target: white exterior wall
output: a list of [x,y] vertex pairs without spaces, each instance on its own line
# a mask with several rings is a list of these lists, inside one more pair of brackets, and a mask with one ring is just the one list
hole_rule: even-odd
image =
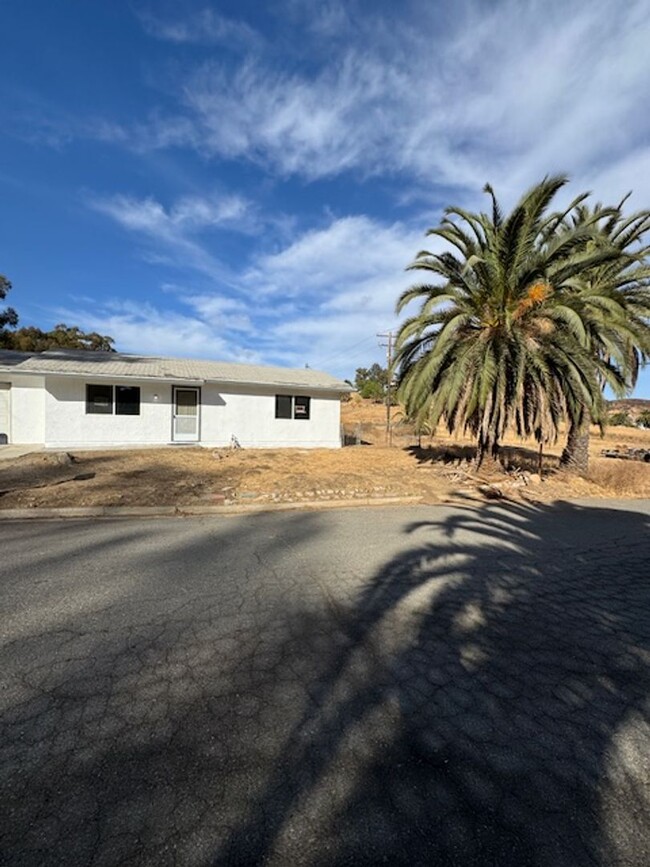
[[45,434],[45,403],[44,376],[28,376],[10,373],[0,373],[0,381],[10,384],[9,395],[9,412],[10,418],[8,434],[9,443],[21,444],[43,444]]
[[275,394],[310,395],[305,389],[273,389],[264,394],[252,387],[240,388],[207,385],[202,388],[202,440],[207,444],[228,445],[233,434],[243,447],[286,447],[315,448],[319,447],[336,448],[340,447],[340,395],[336,393],[311,393],[310,419],[275,419]]
[[[172,442],[172,386],[193,387],[190,383],[105,379],[47,376],[45,394],[45,428],[43,441],[47,447],[94,447],[163,445]],[[200,388],[200,438],[197,445],[214,446],[229,445],[233,434],[243,447],[302,447],[340,447],[340,397],[337,393],[311,394],[310,420],[275,419],[275,393],[303,395],[310,393],[304,389],[270,389],[264,394],[252,386],[230,387],[207,384]],[[141,387],[140,415],[85,414],[86,383],[102,383],[115,385],[126,384]]]
[[[114,445],[155,445],[166,444],[171,441],[171,386],[166,383],[145,382],[130,380],[80,378],[48,375],[46,379],[45,412],[45,446],[50,447],[104,447]],[[86,414],[86,385],[90,383],[112,385],[128,384],[141,387],[140,415]],[[158,401],[153,396],[158,394]]]

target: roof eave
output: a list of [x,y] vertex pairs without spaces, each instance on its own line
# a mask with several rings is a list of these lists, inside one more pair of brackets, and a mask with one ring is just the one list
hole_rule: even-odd
[[296,382],[268,382],[256,381],[230,380],[221,378],[217,379],[206,378],[205,382],[212,384],[234,386],[255,386],[276,389],[301,389],[304,391],[311,391],[335,393],[344,393],[355,390],[347,386],[329,385],[318,385]]
[[17,374],[32,376],[55,376],[75,378],[113,380],[134,380],[159,383],[182,384],[197,386],[209,383],[218,385],[274,388],[281,389],[301,389],[305,391],[334,393],[339,394],[351,393],[355,389],[345,384],[319,385],[296,382],[268,382],[249,380],[232,380],[221,378],[196,378],[177,376],[156,376],[137,374],[125,374],[51,370],[33,370],[21,369],[17,367],[0,367],[0,373]]

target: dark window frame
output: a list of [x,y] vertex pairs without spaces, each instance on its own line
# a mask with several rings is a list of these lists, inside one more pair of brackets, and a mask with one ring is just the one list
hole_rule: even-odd
[[[112,385],[93,383],[86,383],[86,414],[91,414],[112,415],[114,406],[114,393]],[[97,403],[97,392],[103,390],[105,394],[104,400],[108,399],[108,404]],[[91,397],[91,390],[95,390],[95,396]],[[110,391],[110,395],[106,394]]]
[[[311,397],[304,395],[296,395],[293,399],[293,418],[296,420],[310,420],[311,404]],[[298,412],[298,407],[304,408],[304,412]]]
[[[116,415],[123,416],[139,416],[141,412],[141,386],[118,385],[102,383],[86,383],[86,403],[85,410],[86,414]],[[130,400],[120,399],[120,391],[122,392],[121,397],[125,397],[125,392],[131,392]],[[98,392],[103,394],[103,403],[97,403]]]
[[[141,390],[139,386],[114,385],[114,403],[116,415],[130,415],[128,416],[140,415],[141,397]],[[125,392],[131,392],[136,399],[134,400],[130,399],[126,401],[119,399],[118,395],[121,390],[123,398]]]
[[275,399],[275,418],[283,420],[310,420],[311,414],[311,396],[303,395],[298,395],[276,394]]
[[275,418],[285,420],[292,419],[293,413],[293,399],[291,395],[277,394],[275,397]]

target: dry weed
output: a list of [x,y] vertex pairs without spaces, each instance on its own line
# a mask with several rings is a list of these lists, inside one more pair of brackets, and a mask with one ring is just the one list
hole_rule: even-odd
[[613,496],[634,497],[650,497],[650,464],[637,461],[602,458],[592,458],[590,464],[589,479]]

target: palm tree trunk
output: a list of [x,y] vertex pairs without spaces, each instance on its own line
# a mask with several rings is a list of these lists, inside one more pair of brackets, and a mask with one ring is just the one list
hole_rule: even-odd
[[495,471],[502,471],[503,467],[499,459],[500,451],[500,443],[497,441],[492,442],[479,436],[475,454],[475,460],[477,469],[481,469]]
[[588,422],[581,425],[573,423],[570,425],[567,437],[567,442],[561,457],[560,464],[571,471],[585,475],[588,471],[589,437],[590,435]]

